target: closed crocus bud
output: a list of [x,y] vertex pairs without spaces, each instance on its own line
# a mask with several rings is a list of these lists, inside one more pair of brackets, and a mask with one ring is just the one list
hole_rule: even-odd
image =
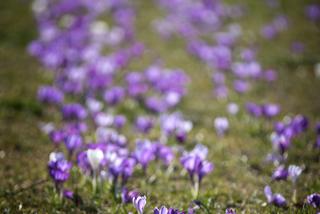
[[104,155],[102,151],[103,150],[97,149],[89,149],[87,152],[87,157],[91,167],[94,171],[98,170],[99,167],[104,157]]
[[143,214],[143,211],[146,204],[146,196],[137,196],[139,197],[134,197],[132,201],[134,206],[136,209],[138,213],[139,214]]
[[71,153],[77,149],[82,145],[83,141],[81,136],[77,134],[71,134],[66,137],[65,136],[64,142],[69,152]]
[[318,193],[314,193],[308,196],[307,197],[307,203],[315,208],[320,208],[320,194]]

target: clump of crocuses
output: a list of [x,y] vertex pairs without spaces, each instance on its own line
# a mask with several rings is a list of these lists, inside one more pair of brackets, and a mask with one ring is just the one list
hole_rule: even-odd
[[180,161],[184,168],[188,172],[192,186],[192,194],[194,198],[197,198],[198,196],[201,182],[204,176],[208,174],[213,171],[214,167],[214,165],[210,162],[206,160],[208,149],[204,146],[200,144],[198,144],[193,150],[189,152],[185,152],[180,159]]
[[63,191],[63,184],[68,180],[72,166],[72,165],[73,164],[66,160],[63,153],[53,152],[52,152],[49,157],[48,168],[50,177],[51,177],[55,184],[55,187],[58,194],[62,197]]

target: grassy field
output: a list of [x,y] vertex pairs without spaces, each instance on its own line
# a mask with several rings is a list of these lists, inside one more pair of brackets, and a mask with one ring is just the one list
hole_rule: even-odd
[[[262,188],[271,181],[272,166],[264,163],[264,158],[271,148],[268,138],[272,130],[272,121],[250,118],[243,109],[245,101],[253,101],[258,103],[272,102],[281,103],[282,112],[278,119],[286,115],[305,114],[311,121],[311,125],[320,120],[320,79],[314,76],[314,64],[320,61],[320,27],[307,21],[304,14],[304,7],[309,1],[293,0],[283,0],[281,8],[276,10],[266,7],[263,1],[252,0],[246,1],[247,15],[239,20],[244,32],[241,43],[246,44],[254,42],[260,49],[258,58],[265,68],[273,68],[278,71],[279,79],[273,83],[258,82],[249,93],[240,96],[233,92],[227,100],[218,100],[213,97],[209,70],[199,61],[186,53],[183,42],[177,38],[164,42],[152,29],[150,22],[162,14],[150,0],[139,0],[135,3],[138,9],[137,26],[138,37],[150,49],[144,58],[135,62],[130,69],[142,69],[157,57],[162,58],[168,68],[183,68],[192,79],[188,94],[178,108],[194,122],[194,129],[188,147],[192,148],[196,142],[201,142],[210,148],[209,159],[215,163],[215,171],[205,178],[201,188],[200,199],[213,213],[223,213],[226,207],[232,206],[245,213],[314,213],[314,210],[308,209],[299,204],[286,209],[281,209],[266,205]],[[39,85],[51,80],[50,75],[44,73],[40,64],[26,53],[26,44],[36,37],[36,27],[31,13],[29,1],[21,0],[0,1],[0,162],[0,213],[13,213],[119,213],[117,205],[108,192],[96,197],[91,196],[89,188],[84,187],[78,190],[84,204],[77,206],[70,202],[58,203],[52,196],[52,183],[48,181],[46,165],[52,146],[47,138],[39,130],[40,123],[52,119],[36,100],[36,91]],[[191,196],[187,176],[181,175],[179,170],[168,177],[158,173],[157,165],[153,164],[148,172],[149,179],[137,171],[128,186],[137,188],[148,197],[146,211],[163,204],[186,209],[189,204]],[[320,190],[319,151],[314,150],[312,146],[316,134],[311,129],[307,134],[298,137],[290,151],[289,162],[298,165],[305,165],[306,168],[298,182],[298,199],[302,202],[307,195]],[[258,33],[261,26],[269,21],[279,12],[285,12],[290,20],[290,28],[273,41],[267,41],[261,38]],[[221,138],[216,136],[213,126],[213,119],[218,116],[228,116],[225,110],[230,101],[239,103],[241,107],[239,115],[230,118],[231,129],[227,137]],[[283,193],[286,198],[291,199],[292,187],[289,182],[281,182],[272,185],[274,190]],[[295,41],[302,41],[306,47],[305,53],[299,56],[293,55],[290,50],[290,44]],[[133,212],[133,207],[129,204],[126,209]]]

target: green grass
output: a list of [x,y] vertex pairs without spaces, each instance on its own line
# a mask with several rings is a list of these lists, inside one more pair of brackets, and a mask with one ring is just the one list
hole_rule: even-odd
[[[272,128],[272,122],[250,118],[242,109],[236,117],[230,117],[231,131],[225,138],[217,138],[213,128],[213,120],[217,115],[229,116],[224,112],[228,101],[240,102],[241,108],[247,100],[262,103],[267,101],[281,103],[282,113],[278,119],[286,115],[304,114],[310,118],[313,126],[315,121],[320,120],[320,101],[319,97],[320,80],[315,78],[312,65],[320,61],[320,28],[308,22],[304,16],[303,9],[307,1],[296,0],[284,1],[281,10],[270,10],[260,1],[252,0],[247,2],[248,15],[238,21],[243,26],[244,36],[238,47],[253,43],[259,47],[259,59],[265,68],[276,68],[280,79],[272,84],[261,83],[255,84],[254,89],[241,97],[232,92],[228,100],[216,100],[211,94],[210,70],[197,60],[189,56],[184,49],[184,43],[177,38],[167,41],[161,40],[158,35],[152,32],[151,21],[163,14],[148,0],[140,0],[135,2],[138,9],[137,26],[138,38],[143,41],[150,50],[141,60],[137,60],[130,69],[142,69],[159,56],[168,68],[183,68],[192,79],[188,95],[178,108],[188,117],[194,121],[195,126],[187,146],[191,149],[197,141],[209,146],[209,159],[215,163],[215,171],[205,178],[200,193],[200,199],[214,213],[223,213],[226,207],[231,206],[245,213],[314,213],[315,210],[304,208],[300,205],[292,206],[287,210],[266,206],[263,191],[264,186],[270,183],[271,167],[263,162],[265,156],[271,148],[268,138]],[[50,80],[50,76],[44,73],[40,64],[34,59],[28,56],[25,50],[28,42],[36,36],[36,27],[31,15],[29,2],[21,0],[0,1],[0,165],[0,211],[7,213],[86,213],[118,213],[116,203],[108,192],[104,192],[98,197],[92,196],[89,183],[77,190],[83,201],[79,206],[67,201],[60,203],[52,196],[52,183],[47,181],[46,165],[52,146],[49,141],[39,130],[39,122],[50,121],[51,117],[35,99],[37,87]],[[186,175],[181,175],[179,163],[175,162],[175,172],[168,177],[159,172],[157,163],[148,168],[148,176],[155,175],[151,178],[147,178],[138,170],[129,183],[129,187],[136,188],[148,196],[147,208],[149,214],[155,206],[166,205],[186,209],[190,202],[189,182]],[[298,138],[289,155],[289,163],[307,166],[298,183],[299,201],[303,202],[306,195],[320,190],[319,152],[312,149],[312,144],[315,139],[313,132],[308,133]],[[257,34],[261,26],[281,11],[285,10],[290,19],[290,28],[273,41],[265,41]],[[306,52],[301,56],[293,56],[289,49],[291,42],[299,40],[306,44]],[[292,188],[289,182],[272,183],[273,189],[282,193],[290,200]],[[67,185],[77,187],[80,181],[73,183]],[[133,212],[133,207],[129,204],[126,209]],[[72,177],[77,177],[79,172],[74,172]],[[125,113],[131,109],[124,108]]]

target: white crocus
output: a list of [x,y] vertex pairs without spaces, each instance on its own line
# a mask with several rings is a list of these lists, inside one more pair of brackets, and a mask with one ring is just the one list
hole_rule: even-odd
[[99,149],[89,149],[87,152],[88,162],[89,160],[90,165],[94,172],[95,171],[98,169],[100,164],[104,157],[104,156],[103,152]]

